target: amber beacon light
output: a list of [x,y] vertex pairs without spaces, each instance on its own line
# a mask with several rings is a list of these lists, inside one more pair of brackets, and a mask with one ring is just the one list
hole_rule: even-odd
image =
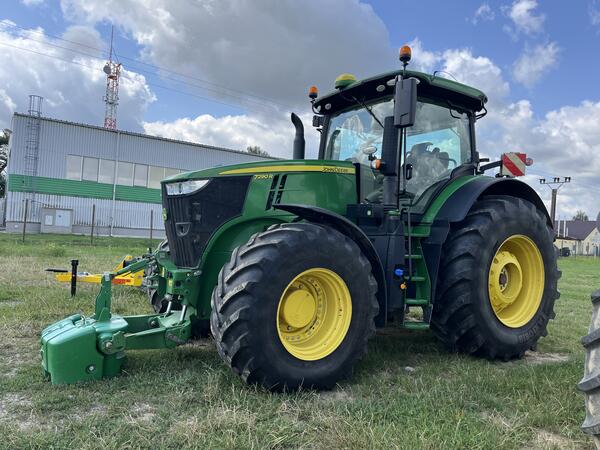
[[411,48],[407,45],[405,45],[400,48],[399,53],[399,57],[400,61],[404,63],[407,63],[411,60],[412,52]]

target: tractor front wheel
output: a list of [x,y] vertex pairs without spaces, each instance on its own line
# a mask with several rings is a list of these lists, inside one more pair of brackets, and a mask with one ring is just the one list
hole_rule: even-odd
[[368,339],[375,333],[374,320],[379,307],[376,298],[377,284],[371,273],[371,266],[356,244],[346,236],[331,228],[308,223],[274,225],[265,232],[254,234],[249,242],[235,249],[229,262],[222,268],[212,298],[211,328],[219,354],[228,365],[247,382],[260,384],[271,390],[292,390],[300,388],[330,389],[339,380],[350,375],[354,364],[366,352]]
[[450,349],[480,356],[505,360],[521,357],[526,350],[534,348],[540,337],[547,334],[546,328],[549,320],[554,318],[554,302],[559,296],[557,285],[559,275],[553,241],[553,230],[548,224],[546,216],[531,203],[522,199],[506,196],[490,196],[477,201],[463,221],[453,225],[444,247],[438,280],[431,324],[435,333]]

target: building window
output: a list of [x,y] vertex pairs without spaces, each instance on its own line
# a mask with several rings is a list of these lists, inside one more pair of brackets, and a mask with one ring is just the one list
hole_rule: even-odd
[[96,158],[83,157],[83,172],[82,179],[87,181],[91,181],[98,182],[98,172],[99,160]]
[[126,162],[119,161],[117,171],[117,184],[122,185],[133,186],[134,164]]
[[148,173],[148,188],[160,189],[160,182],[164,177],[165,171],[163,167],[150,166]]
[[134,175],[134,186],[138,186],[145,187],[147,186],[148,174],[148,166],[141,164],[135,164]]
[[83,159],[81,156],[67,155],[66,162],[67,167],[66,168],[66,178],[72,180],[81,180]]
[[114,182],[115,161],[109,160],[100,159],[99,166],[98,182],[102,183],[113,184]]
[[115,163],[116,165],[116,184],[130,186],[146,187],[156,189],[160,189],[160,182],[164,179],[183,172],[179,169],[168,168],[153,166],[149,166],[145,164],[137,164],[121,161],[117,162],[110,160],[78,156],[74,155],[67,155],[66,162],[66,179],[79,181],[83,180],[109,184],[113,184],[115,175]]

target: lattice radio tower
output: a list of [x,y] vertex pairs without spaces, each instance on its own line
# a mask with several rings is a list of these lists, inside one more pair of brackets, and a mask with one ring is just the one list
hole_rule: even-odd
[[29,102],[28,116],[26,126],[25,165],[25,173],[26,177],[25,184],[26,197],[33,201],[35,199],[36,183],[36,178],[38,174],[39,151],[40,145],[40,134],[42,110],[43,97],[36,95],[29,95]]
[[105,65],[103,70],[107,78],[106,93],[103,99],[105,103],[105,112],[104,127],[110,129],[117,129],[117,109],[119,98],[118,92],[121,68],[121,64],[113,61],[113,27],[111,27],[111,39],[109,55],[109,59]]

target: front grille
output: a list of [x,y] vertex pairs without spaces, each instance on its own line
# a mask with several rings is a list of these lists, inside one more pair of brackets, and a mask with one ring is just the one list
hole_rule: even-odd
[[197,192],[185,195],[168,196],[163,184],[163,206],[166,210],[165,229],[173,262],[179,267],[195,267],[198,263],[206,245],[213,232],[225,222],[242,213],[251,176],[237,176],[233,177],[220,177],[214,178],[203,188]]

